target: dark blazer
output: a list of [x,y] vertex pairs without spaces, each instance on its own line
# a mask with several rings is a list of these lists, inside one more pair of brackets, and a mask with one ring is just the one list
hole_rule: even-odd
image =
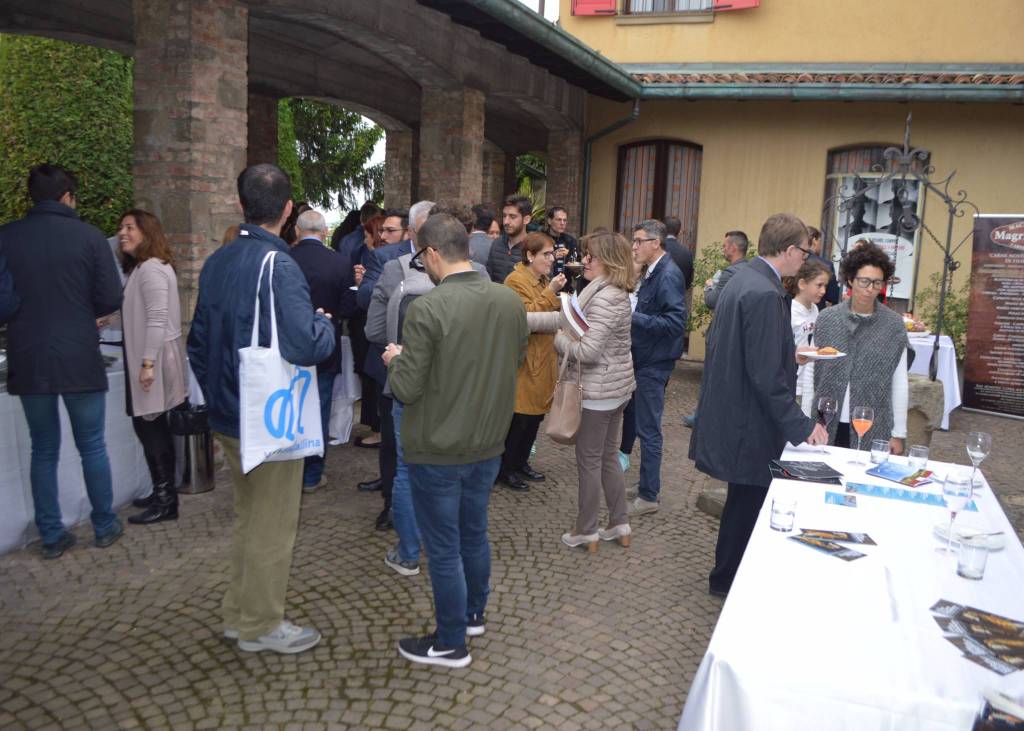
[[648,278],[641,281],[637,297],[637,305],[632,317],[631,337],[634,368],[638,370],[649,368],[671,371],[682,354],[687,317],[687,308],[682,274],[668,255],[663,255]]
[[405,254],[414,252],[411,240],[403,240],[397,243],[385,245],[375,250],[370,251],[365,264],[366,270],[356,295],[358,307],[364,311],[368,310],[374,286],[379,279],[386,263]]
[[353,268],[356,264],[362,263],[360,258],[361,252],[365,249],[363,228],[360,226],[339,240],[337,250],[341,257],[346,272],[341,286],[343,292],[341,310],[341,319],[349,319],[355,315],[357,307],[356,292],[351,289],[355,284]]
[[[267,252],[275,251],[273,286],[281,356],[291,364],[309,366],[325,361],[338,345],[334,327],[323,315],[315,314],[306,280],[283,240],[259,226],[242,224],[239,238],[215,251],[205,262],[200,275],[197,302],[188,338],[188,354],[194,373],[207,401],[210,427],[216,432],[239,438],[239,349],[250,345],[255,313],[255,302],[261,263]],[[258,334],[260,344],[269,345],[270,331],[268,275],[264,272],[259,292],[261,312]]]
[[55,201],[45,201],[34,206],[24,218],[0,227],[0,250],[6,258],[13,284],[21,301],[19,310],[8,326],[8,391],[13,395],[80,393],[107,390],[108,382],[100,352],[96,319],[117,312],[123,299],[121,283],[106,237],[95,227],[81,221],[73,209]]
[[829,272],[829,279],[824,297],[817,305],[819,310],[824,308],[826,303],[834,305],[838,304],[840,300],[840,292],[834,267],[831,261],[815,254],[810,254],[808,258],[817,260],[826,266]]
[[522,261],[522,243],[514,245],[510,251],[507,234],[503,234],[493,241],[486,268],[493,282],[502,284],[511,272],[516,264]]
[[292,246],[289,253],[299,266],[307,281],[314,310],[322,308],[325,313],[331,314],[335,332],[335,347],[330,357],[318,364],[317,371],[327,375],[338,373],[340,369],[340,347],[336,346],[339,341],[342,316],[345,273],[344,259],[340,254],[326,246],[316,238],[306,238]]
[[12,318],[17,311],[20,305],[20,301],[15,291],[12,277],[7,268],[6,260],[0,250],[0,323],[5,323]]
[[691,438],[689,455],[700,471],[722,481],[749,485],[768,486],[771,481],[769,462],[779,457],[787,441],[799,445],[813,432],[814,421],[803,415],[795,400],[796,365],[794,345],[784,291],[771,265],[759,257],[737,271],[719,299],[715,312],[714,336],[708,343],[697,410],[700,415]]
[[687,291],[691,288],[694,275],[694,270],[693,255],[687,246],[683,244],[675,237],[667,237],[664,241],[665,249],[683,275]]

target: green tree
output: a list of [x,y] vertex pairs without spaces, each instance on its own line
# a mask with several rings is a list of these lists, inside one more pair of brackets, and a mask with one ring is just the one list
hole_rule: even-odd
[[31,205],[26,189],[27,173],[32,166],[45,162],[58,163],[74,173],[79,181],[78,210],[81,217],[111,235],[116,228],[120,215],[133,201],[131,160],[133,139],[132,100],[132,60],[113,51],[30,36],[0,35],[0,178],[0,222],[21,218]]
[[278,166],[289,175],[292,183],[293,200],[300,201],[306,199],[299,160],[292,109],[289,99],[281,99],[278,103]]
[[[365,123],[360,115],[329,104],[298,98],[289,98],[281,102],[290,112],[299,171],[305,198],[312,205],[327,208],[337,204],[344,208],[355,208],[365,201],[361,199],[368,194],[371,200],[380,203],[383,199],[384,164],[367,165],[373,153],[374,148],[385,132],[376,125]],[[281,151],[288,146],[283,137],[287,132],[279,113],[279,160],[284,166],[285,158]]]

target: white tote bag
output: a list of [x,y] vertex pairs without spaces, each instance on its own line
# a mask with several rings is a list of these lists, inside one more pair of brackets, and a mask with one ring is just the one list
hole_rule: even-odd
[[327,437],[331,445],[345,444],[349,441],[354,420],[354,402],[360,398],[361,389],[359,380],[354,371],[354,360],[349,337],[343,335],[340,339],[341,359],[341,369],[334,381],[332,399],[332,406],[329,421]]
[[[246,473],[266,461],[284,461],[323,455],[324,448],[316,371],[315,367],[302,367],[288,363],[280,354],[274,301],[273,276],[275,252],[269,252],[262,262],[258,279],[253,326],[250,346],[239,349],[240,433],[242,469]],[[259,290],[263,273],[269,264],[271,338],[269,347],[259,346],[260,303]]]

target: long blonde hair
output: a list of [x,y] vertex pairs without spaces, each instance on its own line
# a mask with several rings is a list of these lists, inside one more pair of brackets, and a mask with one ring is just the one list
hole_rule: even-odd
[[604,231],[590,234],[581,238],[580,243],[581,252],[601,261],[606,271],[605,278],[608,283],[630,293],[635,289],[636,283],[632,246],[621,234]]

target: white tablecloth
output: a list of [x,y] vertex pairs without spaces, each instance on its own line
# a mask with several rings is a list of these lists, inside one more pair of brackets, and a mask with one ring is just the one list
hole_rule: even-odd
[[[30,480],[31,440],[19,398],[3,392],[0,396],[0,554],[26,546],[29,542],[39,539],[33,519],[34,511]],[[117,510],[135,497],[147,494],[151,488],[151,480],[141,447],[125,409],[125,377],[122,370],[107,371],[109,386],[106,401],[106,445],[111,464],[113,483],[113,506]],[[91,508],[86,493],[81,464],[66,411],[61,402],[60,411],[62,435],[58,472],[60,504],[64,525],[69,527],[88,520]]]
[[[949,429],[949,415],[951,411],[961,405],[961,397],[958,374],[955,348],[949,336],[943,334],[939,339],[939,349],[937,361],[937,379],[943,383],[945,405],[941,427],[944,431]],[[933,336],[927,337],[909,337],[909,342],[915,353],[914,363],[909,369],[910,373],[928,375],[934,340]]]
[[[981,704],[981,692],[992,687],[1016,696],[1024,695],[1024,670],[1001,677],[968,661],[944,637],[928,609],[941,598],[1024,620],[1024,550],[995,499],[986,487],[974,496],[980,511],[958,514],[957,525],[972,525],[1005,532],[1006,549],[990,554],[984,579],[976,583],[956,576],[956,559],[937,554],[933,526],[948,520],[948,513],[941,507],[857,495],[857,508],[825,504],[825,491],[843,492],[844,488],[776,480],[772,485],[706,653],[691,687],[679,726],[680,731],[788,731],[813,728],[817,731],[968,731]],[[787,539],[802,528],[868,532],[878,546],[851,546],[868,556],[848,563]],[[771,499],[781,494],[797,498],[795,532],[783,534],[768,527]],[[851,452],[829,446],[830,456],[787,450],[784,458],[824,460],[847,474],[854,482],[883,483],[844,463]],[[931,462],[930,467],[943,473],[944,464]],[[918,489],[941,492],[934,484]]]

